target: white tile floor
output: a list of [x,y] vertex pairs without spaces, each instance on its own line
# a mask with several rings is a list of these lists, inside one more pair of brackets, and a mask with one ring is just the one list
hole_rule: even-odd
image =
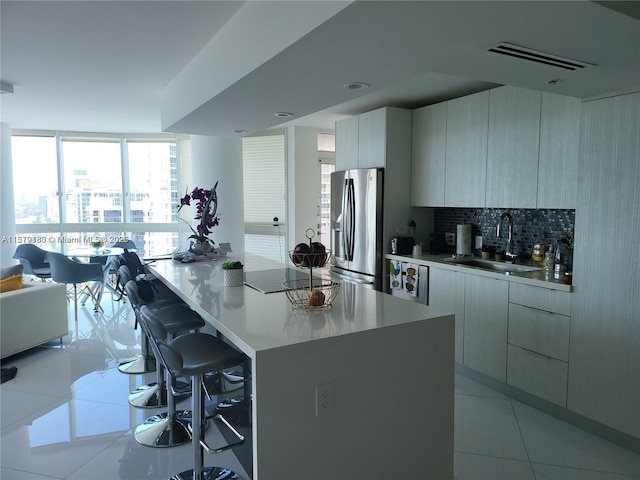
[[[165,479],[191,467],[192,459],[190,445],[160,449],[139,446],[132,437],[132,428],[156,411],[131,408],[127,402],[128,392],[154,378],[121,374],[116,368],[120,360],[138,353],[137,332],[133,330],[133,316],[128,304],[115,301],[106,293],[103,300],[106,314],[95,314],[90,306],[80,309],[78,323],[74,321],[71,307],[70,332],[61,345],[56,342],[4,360],[3,366],[18,366],[17,377],[0,386],[1,416],[1,446],[0,477],[4,480],[26,480],[67,479],[72,480]],[[454,476],[456,480],[640,480],[640,456],[529,407],[458,374],[456,380]],[[227,467],[237,471],[244,480],[249,479],[233,455],[228,453],[205,457],[207,464]],[[207,439],[216,432],[209,430]],[[187,402],[180,407],[189,408]]]

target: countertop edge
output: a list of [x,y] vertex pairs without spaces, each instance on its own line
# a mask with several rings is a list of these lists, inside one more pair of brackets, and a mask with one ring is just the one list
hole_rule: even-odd
[[385,254],[385,260],[394,260],[426,266],[430,266],[455,271],[487,277],[517,283],[566,292],[569,293],[573,292],[573,286],[555,281],[531,278],[531,272],[511,273],[509,274],[489,271],[474,267],[458,264],[444,259],[451,259],[451,254],[436,255],[426,254],[419,256],[403,255]]

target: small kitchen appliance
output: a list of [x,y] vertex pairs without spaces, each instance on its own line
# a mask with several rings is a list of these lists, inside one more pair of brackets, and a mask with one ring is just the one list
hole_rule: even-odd
[[394,237],[392,240],[392,246],[395,242],[396,248],[396,255],[412,255],[412,250],[414,246],[414,241],[413,237],[407,237],[401,236],[399,237]]

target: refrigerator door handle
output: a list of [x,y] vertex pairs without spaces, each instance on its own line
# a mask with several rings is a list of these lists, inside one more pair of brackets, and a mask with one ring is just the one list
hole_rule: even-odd
[[344,253],[344,259],[349,262],[349,220],[349,179],[345,179],[342,198],[343,199],[342,212],[343,223],[342,228],[342,250]]
[[356,216],[355,193],[354,183],[353,179],[349,179],[350,199],[350,218],[351,216],[350,225],[350,243],[349,260],[353,261],[354,257],[355,239]]

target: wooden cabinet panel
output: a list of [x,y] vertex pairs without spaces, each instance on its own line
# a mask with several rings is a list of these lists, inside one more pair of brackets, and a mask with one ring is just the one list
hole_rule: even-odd
[[568,364],[512,345],[508,345],[508,360],[507,383],[563,407],[566,407]]
[[486,206],[496,208],[536,208],[538,172],[539,138],[541,92],[508,86],[490,90],[489,107],[486,183]]
[[358,138],[359,120],[357,116],[344,119],[336,122],[336,171],[358,168]]
[[576,205],[578,167],[580,111],[581,100],[576,98],[543,92],[541,100],[540,143],[538,174],[537,208],[552,208],[575,209]]
[[509,304],[508,343],[515,345],[567,362],[569,352],[570,317],[543,311],[515,304]]
[[571,300],[572,293],[564,292],[556,290],[520,284],[516,283],[512,283],[510,287],[509,296],[509,302],[564,315],[571,316]]
[[504,382],[506,381],[506,357],[507,335],[508,305],[508,293],[509,285],[507,281],[500,280],[474,275],[466,275],[465,284],[465,313],[464,336],[464,364],[478,371]]
[[445,205],[445,180],[447,103],[445,102],[413,110],[412,145],[411,196],[411,206],[425,206],[436,207]]
[[489,92],[486,91],[452,100],[447,103],[446,167],[445,182],[445,206],[454,207],[483,207],[485,203],[486,171],[489,98]]

